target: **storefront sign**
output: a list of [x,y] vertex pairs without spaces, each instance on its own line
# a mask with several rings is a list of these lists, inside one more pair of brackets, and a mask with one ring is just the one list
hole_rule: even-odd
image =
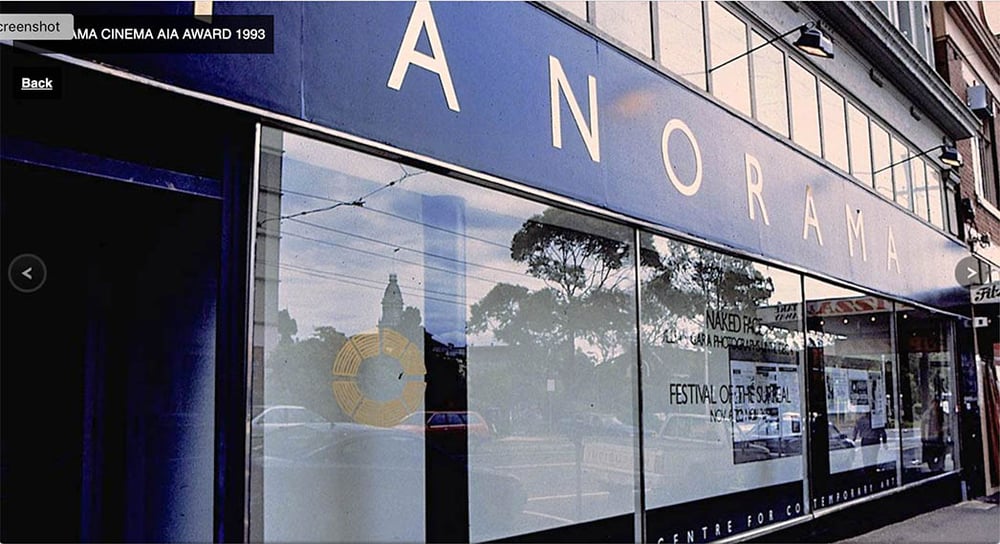
[[[781,261],[889,293],[937,305],[958,294],[949,264],[967,256],[966,248],[794,147],[789,140],[778,140],[707,98],[532,5],[520,3],[218,3],[215,15],[274,15],[274,55],[124,55],[91,57],[165,82],[248,104],[586,202],[770,259]],[[190,2],[141,7],[143,12],[184,13]],[[81,12],[102,10],[101,4],[79,8]]]
[[971,288],[970,293],[972,304],[988,304],[1000,302],[1000,282],[993,282],[993,283]]

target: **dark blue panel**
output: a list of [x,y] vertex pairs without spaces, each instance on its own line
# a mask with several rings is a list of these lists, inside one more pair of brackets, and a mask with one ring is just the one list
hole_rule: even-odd
[[[461,110],[449,110],[438,75],[413,64],[398,91],[387,86],[413,7],[413,3],[297,3],[245,4],[217,2],[214,9],[220,14],[272,14],[276,18],[274,55],[122,55],[100,59],[167,82],[295,116],[329,127],[610,209],[770,259],[775,259],[885,293],[940,304],[962,292],[955,290],[952,268],[968,252],[964,246],[871,193],[785,141],[779,141],[708,99],[534,6],[521,3],[435,3],[431,5]],[[590,124],[587,77],[596,76],[600,132],[600,163],[591,159],[564,98],[560,97],[563,149],[552,146],[549,76],[549,56],[558,58],[584,115]],[[686,197],[668,180],[660,147],[664,126],[673,118],[685,122],[699,145],[704,172],[698,193]],[[745,154],[759,161],[770,225],[749,219]],[[670,160],[681,179],[691,179],[694,169],[693,154],[684,137],[677,133],[670,140]],[[850,256],[845,206],[864,214],[867,260],[863,259],[859,242]],[[820,245],[813,228],[803,240],[807,186],[811,187],[824,244]],[[888,231],[894,234],[900,269],[888,266]],[[417,49],[430,54],[426,33],[422,31]]]
[[[311,53],[304,58],[305,115],[310,121],[352,132],[476,169],[604,205],[602,169],[590,159],[567,107],[563,106],[563,150],[551,147],[548,71],[548,54],[559,57],[586,116],[587,75],[596,75],[596,43],[592,40],[566,40],[559,34],[564,25],[527,5],[510,3],[435,3],[432,8],[458,98],[460,113],[449,110],[438,75],[417,66],[410,66],[399,92],[386,86],[413,7],[410,3],[371,3],[305,4],[304,39]],[[336,32],[331,31],[330,21],[336,21]],[[427,45],[425,32],[418,44]]]

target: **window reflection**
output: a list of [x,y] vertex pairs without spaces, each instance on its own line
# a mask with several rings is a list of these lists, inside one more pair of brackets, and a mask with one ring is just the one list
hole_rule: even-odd
[[895,200],[892,182],[892,169],[888,167],[892,164],[892,158],[890,148],[890,140],[889,133],[877,123],[871,122],[872,164],[875,170],[874,179],[876,191],[891,201]]
[[[708,9],[708,19],[710,27],[710,63],[713,67],[721,65],[727,61],[743,54],[747,51],[747,28],[745,23],[716,2],[711,2]],[[747,115],[751,114],[749,79],[749,57],[742,57],[720,68],[711,71],[712,83],[712,93],[721,100]]]
[[700,88],[705,89],[706,77],[702,7],[702,2],[672,1],[654,3],[658,19],[659,36],[659,47],[656,58],[662,65]]
[[793,140],[817,155],[821,154],[819,123],[819,114],[817,98],[816,77],[795,61],[790,61],[789,66],[790,90],[790,98],[792,109],[792,134]]
[[[799,330],[801,293],[797,275],[657,236],[642,235],[642,336],[646,479],[648,507],[652,508],[750,489],[797,481],[802,478],[801,334]],[[801,487],[791,486],[790,494],[801,493]]]
[[940,171],[932,165],[928,164],[926,171],[927,191],[929,206],[929,216],[931,223],[939,228],[944,228],[943,209],[943,200],[944,196],[942,191]]
[[[255,541],[415,541],[432,539],[439,530],[466,531],[471,540],[497,539],[634,511],[633,492],[635,327],[633,234],[629,228],[448,179],[407,165],[269,129],[262,132],[261,189],[257,235],[251,490],[251,535]],[[612,480],[591,471],[601,448],[614,453],[618,471]]]
[[900,354],[900,402],[903,451],[903,477],[904,483],[954,469],[952,419],[956,409],[951,371],[955,360],[950,319],[927,311],[898,306],[898,342]]
[[864,184],[870,187],[874,187],[873,182],[871,162],[872,145],[870,141],[868,117],[852,104],[848,104],[850,144],[850,151],[851,173]]
[[823,82],[820,86],[822,104],[823,128],[823,141],[824,157],[829,161],[843,170],[848,171],[848,158],[846,124],[844,99],[835,91]]
[[494,239],[507,247],[506,260],[495,261],[515,274],[497,278],[487,291],[470,297],[469,406],[495,421],[500,439],[490,442],[470,442],[470,467],[510,473],[524,483],[528,501],[516,531],[497,531],[472,521],[472,539],[495,538],[626,513],[634,511],[634,446],[637,424],[634,420],[632,379],[635,366],[633,232],[627,228],[556,208],[539,209],[529,215],[511,215],[494,201],[492,207],[474,210],[478,222],[511,225],[504,229],[494,228]]
[[[786,93],[786,83],[784,65],[784,54],[774,44],[754,52],[752,56],[754,73],[754,95],[757,118],[771,128],[788,137],[788,115]],[[752,35],[754,48],[768,41],[763,37],[755,32]]]
[[546,4],[553,4],[575,15],[581,19],[587,20],[587,2],[583,0],[551,0],[553,1],[542,2]]
[[915,159],[912,166],[913,172],[913,200],[915,213],[926,221],[929,220],[928,211],[927,185],[926,174],[926,163],[921,159]]
[[901,206],[908,209],[912,209],[912,203],[910,191],[912,174],[911,171],[913,161],[906,161],[910,153],[907,147],[900,141],[896,137],[892,137],[891,141],[892,151],[892,162],[898,164],[892,168],[895,196],[895,202]]
[[597,4],[595,18],[597,26],[619,40],[648,57],[652,57],[652,29],[649,2],[623,1],[615,2],[601,2]]
[[826,439],[828,475],[845,474],[826,483],[832,488],[837,485],[854,486],[854,482],[895,481],[898,456],[899,433],[893,406],[893,388],[892,364],[894,356],[892,332],[892,303],[884,299],[837,287],[808,277],[805,283],[808,337],[811,366],[816,371],[810,382],[821,391],[825,391],[825,398],[815,398],[814,403],[825,404],[825,418],[817,418],[813,423],[819,430],[813,437]]

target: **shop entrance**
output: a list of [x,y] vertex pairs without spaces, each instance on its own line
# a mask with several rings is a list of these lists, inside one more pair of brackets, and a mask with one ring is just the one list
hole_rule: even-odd
[[[19,254],[33,254],[44,263],[45,281],[32,293],[20,292],[5,275],[3,291],[2,468],[3,540],[209,540],[212,529],[213,436],[217,281],[219,274],[220,201],[214,199],[4,160],[2,204],[4,272]],[[12,272],[39,279],[40,266]],[[38,513],[44,515],[45,529],[37,527]]]

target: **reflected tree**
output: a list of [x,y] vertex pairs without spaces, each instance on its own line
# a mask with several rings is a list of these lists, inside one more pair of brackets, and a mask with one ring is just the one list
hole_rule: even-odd
[[718,310],[736,313],[752,313],[769,300],[774,290],[773,281],[756,269],[750,261],[696,246],[667,240],[665,255],[660,255],[651,245],[644,247],[643,275],[642,282],[644,339],[653,344],[675,343],[681,335],[683,322],[704,325],[704,312]]
[[[472,332],[491,332],[496,340],[509,347],[513,360],[539,363],[520,365],[516,370],[522,382],[511,387],[522,386],[543,396],[548,378],[557,380],[557,395],[564,401],[587,401],[580,394],[582,384],[591,382],[596,367],[614,364],[632,345],[634,322],[634,299],[631,293],[632,233],[630,229],[576,213],[551,208],[527,220],[512,237],[510,252],[513,261],[526,264],[528,274],[541,280],[545,286],[533,291],[524,286],[505,283],[496,284],[484,298],[472,306],[469,327]],[[577,343],[579,339],[587,346],[585,350]],[[505,396],[512,392],[496,392]]]

